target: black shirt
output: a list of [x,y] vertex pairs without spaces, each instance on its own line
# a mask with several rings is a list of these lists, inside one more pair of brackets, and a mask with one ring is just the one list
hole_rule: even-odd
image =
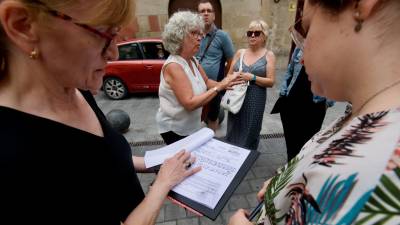
[[0,107],[0,206],[0,224],[114,224],[119,225],[144,198],[144,194],[133,166],[131,149],[124,137],[111,128],[104,115],[98,107],[92,95],[88,92],[81,92],[96,114],[102,126],[104,137],[100,137],[76,128],[71,127],[61,123],[5,107]]

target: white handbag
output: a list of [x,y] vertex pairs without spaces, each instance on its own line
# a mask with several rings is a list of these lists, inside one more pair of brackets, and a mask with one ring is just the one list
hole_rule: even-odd
[[[246,82],[246,83],[235,85],[232,90],[227,90],[221,100],[221,101],[220,105],[227,110],[234,114],[235,114],[241,109],[246,93],[249,82]],[[242,67],[244,54],[244,50],[242,50],[241,53],[239,61],[239,72],[243,71],[242,70]]]

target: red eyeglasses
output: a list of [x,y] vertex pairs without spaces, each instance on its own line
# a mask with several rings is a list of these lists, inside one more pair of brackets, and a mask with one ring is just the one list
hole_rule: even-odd
[[105,32],[99,30],[89,25],[81,23],[76,22],[75,23],[73,18],[65,14],[51,8],[42,2],[40,1],[34,0],[30,2],[32,2],[38,4],[42,6],[46,9],[46,12],[55,17],[63,20],[72,22],[72,23],[89,31],[97,35],[106,40],[106,42],[102,50],[102,54],[104,54],[114,39],[118,34],[120,27],[114,27],[109,29]]

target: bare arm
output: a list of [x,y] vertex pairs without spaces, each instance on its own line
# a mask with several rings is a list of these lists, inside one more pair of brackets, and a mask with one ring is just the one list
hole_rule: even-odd
[[[264,77],[256,76],[256,84],[263,87],[271,87],[274,85],[275,81],[275,66],[276,60],[274,55],[272,51],[269,51],[266,56],[267,63],[266,68],[266,77]],[[241,76],[242,76],[244,80],[249,81],[253,79],[254,75],[250,73],[242,73]]]
[[[207,90],[206,92],[199,95],[194,95],[192,87],[190,81],[187,77],[183,69],[180,65],[175,63],[170,63],[172,64],[167,65],[164,72],[164,78],[170,86],[176,97],[179,103],[188,111],[192,111],[208,103],[211,99],[217,95],[216,91],[212,89]],[[206,84],[211,81],[205,80]]]
[[185,162],[188,160],[194,161],[190,157],[190,153],[181,151],[171,158],[166,160],[161,167],[161,168],[154,183],[150,189],[148,193],[144,199],[127,218],[124,224],[129,225],[150,225],[155,224],[157,217],[165,199],[169,191],[177,184],[187,177],[201,170],[199,167],[192,169],[187,170],[185,167]]
[[231,67],[233,60],[233,58],[228,58],[230,59],[227,59],[224,71],[225,71],[225,77],[228,73],[229,75],[229,70]]
[[234,56],[229,66],[228,74],[233,74],[234,71],[233,70],[235,69],[233,68],[236,63],[237,59],[238,61],[240,57],[240,52],[243,50],[241,49],[237,51]]
[[208,78],[205,73],[201,66],[198,68],[202,77],[206,84],[208,90],[206,92],[199,95],[194,95],[192,87],[190,82],[181,66],[175,63],[170,63],[172,64],[167,65],[164,72],[164,78],[171,87],[180,104],[188,111],[192,111],[208,103],[211,99],[215,97],[219,91],[230,87],[231,84],[235,77],[228,77],[223,80],[219,82],[214,81]]

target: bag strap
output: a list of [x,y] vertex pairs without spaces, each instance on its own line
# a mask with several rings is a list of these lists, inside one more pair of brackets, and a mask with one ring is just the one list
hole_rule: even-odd
[[239,72],[242,72],[243,66],[243,61],[245,50],[244,48],[243,50],[241,50],[239,62]]
[[211,44],[211,43],[215,37],[218,30],[217,27],[212,34],[209,40],[203,53],[200,59],[199,60],[200,64],[201,63],[205,56],[205,55]]

